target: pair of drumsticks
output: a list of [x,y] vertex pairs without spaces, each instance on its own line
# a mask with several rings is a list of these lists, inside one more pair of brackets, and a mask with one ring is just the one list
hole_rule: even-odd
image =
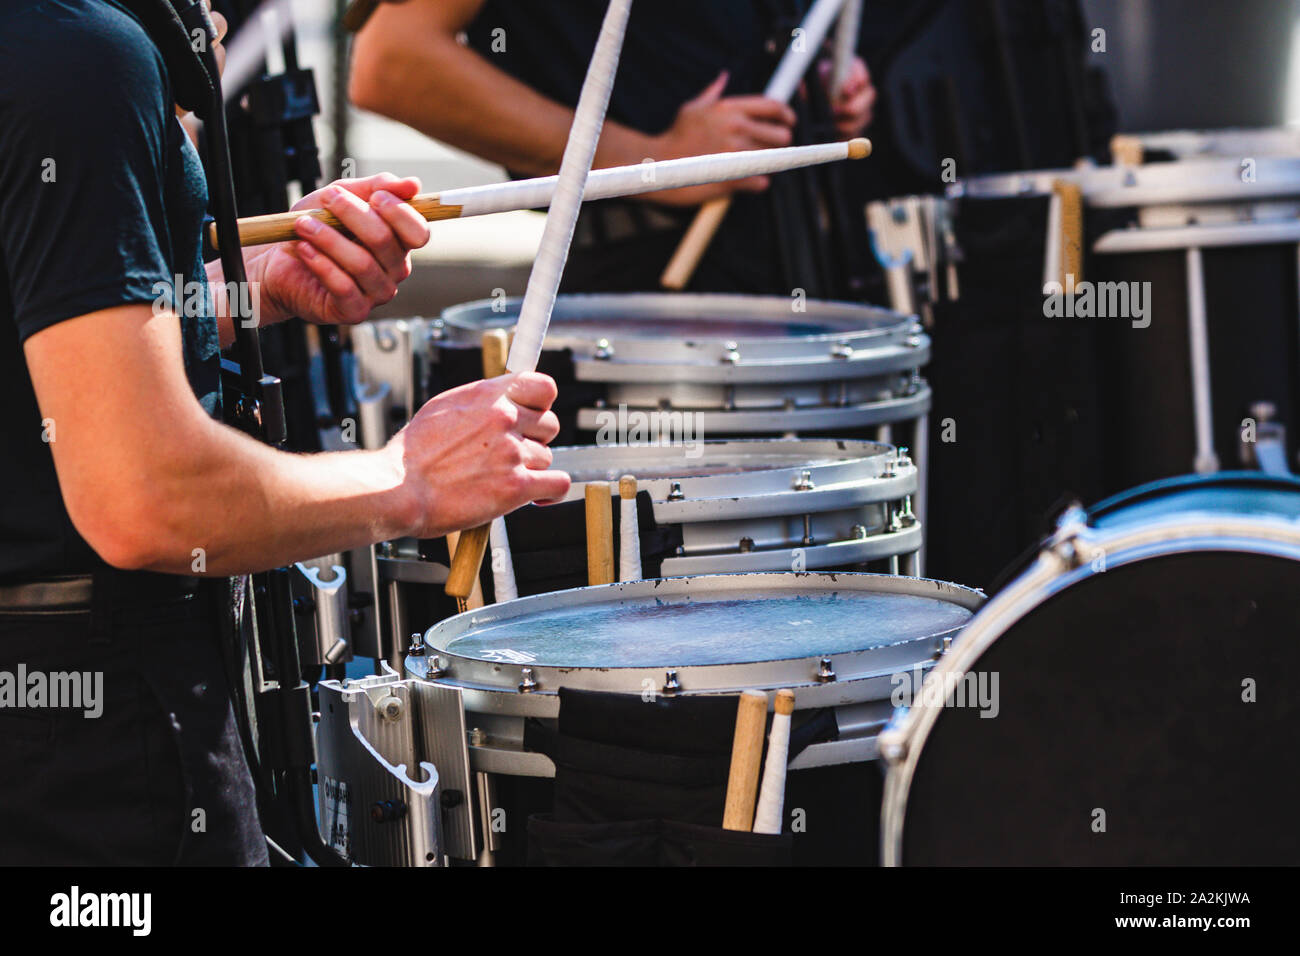
[[739,698],[723,821],[723,829],[770,834],[781,833],[791,724],[795,698],[793,690],[783,689],[776,692],[772,725],[768,740],[767,759],[760,788],[759,779],[768,702],[767,694],[754,690],[745,690]]

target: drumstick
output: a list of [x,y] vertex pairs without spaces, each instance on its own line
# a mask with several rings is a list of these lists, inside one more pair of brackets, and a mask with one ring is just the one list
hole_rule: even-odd
[[[845,0],[817,0],[784,54],[764,92],[765,97],[785,103],[791,99],[816,55]],[[672,290],[682,290],[688,284],[709,244],[729,209],[731,198],[725,197],[703,204],[674,253],[661,277],[661,285]]]
[[612,500],[609,486],[605,482],[598,481],[587,484],[585,490],[586,538],[587,544],[588,584],[592,586],[613,583],[615,579],[612,534]]
[[622,582],[640,580],[642,576],[637,505],[637,482],[635,476],[625,475],[619,479],[620,509],[620,545],[619,578]]
[[861,23],[863,0],[844,0],[837,25],[834,54],[829,89],[833,100],[840,96],[847,81],[856,54]]
[[492,562],[495,604],[513,600],[518,597],[517,585],[514,573],[513,560],[504,516],[499,516],[492,521],[490,526],[489,545],[492,556]]
[[[535,370],[551,316],[612,89],[631,6],[631,0],[611,0],[609,4],[581,92],[554,189],[554,195],[522,303],[505,367],[513,373]],[[452,585],[462,588],[470,577],[476,576],[488,538],[486,527],[474,531],[482,533],[471,540],[476,548],[461,547],[454,557],[446,591],[460,600]]]
[[731,830],[750,831],[752,827],[763,745],[763,733],[766,721],[767,696],[759,691],[747,690],[740,695],[739,700],[722,827]]
[[752,832],[778,834],[782,831],[782,818],[792,713],[794,708],[795,696],[793,690],[783,689],[776,692],[773,722],[769,736],[766,761]]
[[[485,550],[491,533],[491,525],[484,525],[455,535],[460,539],[453,544],[453,535],[447,535],[452,558],[451,567],[445,589],[447,594],[457,599],[459,612],[483,605],[479,575]],[[482,367],[485,380],[505,374],[508,340],[506,331],[499,328],[485,331],[482,338]],[[510,576],[513,583],[513,568]],[[496,521],[504,521],[499,516]]]
[[[669,189],[747,178],[837,161],[862,159],[871,154],[871,143],[863,137],[852,141],[706,155],[595,170],[590,175],[582,193],[584,201],[628,196]],[[558,175],[418,195],[407,202],[427,221],[437,221],[548,207],[555,197]],[[326,210],[318,208],[241,218],[237,224],[242,247],[298,239],[294,226],[298,219],[307,216],[341,229],[338,219]],[[216,245],[215,229],[209,228],[209,239]]]
[[356,33],[362,28],[379,5],[380,0],[353,0],[344,13],[342,20],[343,25],[348,32]]

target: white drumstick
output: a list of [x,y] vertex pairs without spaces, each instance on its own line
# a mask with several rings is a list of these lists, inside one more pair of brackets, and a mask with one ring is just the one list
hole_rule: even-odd
[[847,81],[856,54],[861,23],[863,0],[845,0],[840,13],[835,40],[834,56],[831,74],[830,91],[833,100],[839,97]]
[[516,599],[518,595],[509,540],[504,517],[497,517],[491,523],[489,537],[493,576],[495,603],[501,603]]
[[[627,196],[769,174],[830,162],[861,159],[871,154],[871,141],[861,137],[852,141],[717,154],[594,170],[589,174],[583,194],[584,201]],[[547,207],[555,195],[558,177],[550,176],[518,181],[452,189],[437,193],[419,194],[408,202],[425,220],[436,221]],[[338,219],[324,209],[309,209],[239,219],[240,242],[243,247],[295,239],[295,221],[307,215],[340,229]],[[215,229],[210,229],[210,238],[216,243]]]
[[[793,38],[764,92],[764,96],[784,103],[791,99],[812,62],[818,54],[829,30],[845,0],[817,0]],[[728,211],[731,201],[729,196],[703,204],[673,254],[661,277],[661,285],[672,290],[680,290],[686,287]]]
[[[611,0],[581,92],[555,186],[555,192],[526,290],[506,365],[507,372],[527,372],[536,369],[554,305],[616,73],[632,0]],[[490,528],[480,527],[468,530],[452,562],[445,590],[462,605],[469,592],[469,583],[477,576],[490,535]]]
[[619,565],[620,581],[634,581],[642,579],[642,573],[637,506],[637,483],[635,477],[628,475],[619,479],[620,506],[620,546]]
[[768,740],[767,756],[754,819],[753,832],[758,833],[777,834],[781,833],[792,713],[794,706],[794,692],[790,690],[779,690],[775,697],[774,714]]
[[817,0],[797,32],[765,89],[764,96],[785,103],[792,98],[805,74],[820,51],[823,42],[846,0]]
[[534,371],[539,359],[578,217],[617,70],[632,0],[611,0],[609,5],[578,102],[538,252],[528,282],[507,364],[509,372]]

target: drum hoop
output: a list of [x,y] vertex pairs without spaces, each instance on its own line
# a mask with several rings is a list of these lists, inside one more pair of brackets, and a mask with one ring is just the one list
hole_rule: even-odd
[[[879,348],[898,340],[903,342],[916,333],[916,317],[860,303],[809,299],[803,312],[793,312],[791,299],[779,296],[657,293],[590,293],[561,295],[557,298],[552,321],[622,318],[632,322],[636,319],[680,319],[687,315],[705,319],[732,318],[753,321],[809,322],[839,320],[858,323],[856,327],[797,336],[785,335],[713,336],[701,340],[735,342],[742,357],[748,347],[771,350],[770,358],[804,347],[825,351],[830,362],[829,346],[845,341],[857,348]],[[518,297],[501,300],[482,299],[449,307],[440,315],[444,327],[461,332],[467,345],[476,345],[484,328],[511,325],[522,301]],[[641,337],[620,338],[607,333],[600,337],[607,340],[615,355],[651,348],[656,358],[675,344]],[[573,348],[578,355],[594,350],[597,340],[591,336],[555,334],[547,337],[555,348]],[[681,343],[683,350],[695,347],[693,343]],[[474,320],[481,317],[492,320],[485,324]]]
[[1300,158],[1266,156],[1255,159],[1255,179],[1247,184],[1241,180],[1241,160],[1229,158],[1194,158],[1137,167],[1115,166],[1080,169],[1039,170],[975,177],[955,183],[948,188],[948,198],[998,199],[1051,194],[1054,182],[1060,180],[1077,184],[1082,188],[1085,204],[1094,207],[1117,208],[1220,201],[1258,202],[1267,198],[1300,194]]
[[[610,477],[574,481],[565,500],[580,500],[587,483],[616,480],[622,473],[637,476],[639,489],[651,493],[656,520],[665,523],[704,522],[821,512],[891,500],[916,492],[918,480],[915,464],[891,470],[890,464],[897,461],[894,446],[862,440],[782,439],[713,440],[700,442],[710,459],[724,459],[727,454],[761,460],[763,450],[782,453],[781,464],[713,474],[648,477],[637,475],[638,468],[661,448],[689,448],[681,443],[596,446],[570,446],[554,448],[554,468],[583,468],[586,457],[598,454],[609,467]],[[828,458],[832,460],[792,462],[787,452],[806,450],[808,459]],[[802,492],[794,488],[805,475],[813,487]],[[669,499],[675,485],[681,497]]]
[[[857,428],[915,420],[929,414],[932,402],[932,392],[928,383],[921,379],[918,388],[906,395],[844,406],[834,405],[800,406],[792,409],[774,408],[744,408],[733,410],[715,408],[695,409],[673,409],[694,414],[697,428],[707,433],[724,434],[760,434],[826,431],[838,428]],[[609,409],[579,408],[577,422],[579,430],[595,432],[600,428],[602,413],[608,413]],[[656,409],[637,407],[628,410],[650,413]]]
[[[1001,592],[995,595],[963,630],[926,680],[942,681],[964,675],[1011,628],[1048,600],[1090,577],[1154,558],[1209,551],[1230,551],[1300,560],[1300,523],[1286,521],[1276,516],[1263,518],[1206,511],[1195,511],[1147,522],[1139,526],[1099,530],[1082,526],[1074,537],[1048,543],[1031,566]],[[906,808],[911,782],[924,747],[944,706],[944,701],[930,702],[928,695],[921,695],[911,708],[900,709],[880,735],[880,750],[887,767],[881,822],[882,864],[901,867]],[[1065,543],[1076,555],[1096,551],[1105,555],[1105,571],[1096,571],[1086,556],[1077,567],[1059,549]]]

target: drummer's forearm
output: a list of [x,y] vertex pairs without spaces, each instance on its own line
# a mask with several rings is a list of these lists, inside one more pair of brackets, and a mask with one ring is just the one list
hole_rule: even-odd
[[[532,176],[552,175],[558,171],[575,111],[543,95],[492,64],[490,60],[458,42],[451,26],[436,19],[426,22],[419,2],[381,10],[388,21],[386,30],[370,27],[359,36],[354,51],[349,93],[356,106],[390,117],[437,139],[515,171]],[[654,155],[654,138],[612,121],[606,121],[595,157],[594,168],[634,164]]]

